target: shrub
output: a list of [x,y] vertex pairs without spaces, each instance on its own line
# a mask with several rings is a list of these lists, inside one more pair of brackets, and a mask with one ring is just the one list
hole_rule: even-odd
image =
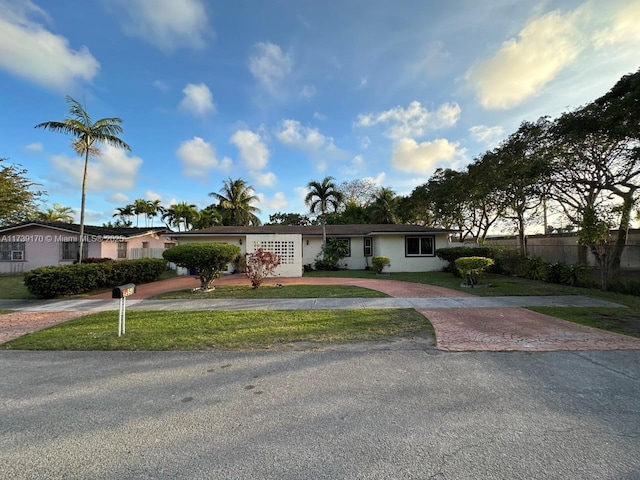
[[313,267],[315,270],[322,271],[336,271],[340,269],[337,262],[332,261],[319,258],[314,261]]
[[372,264],[374,269],[378,274],[382,273],[384,268],[391,265],[390,263],[390,259],[388,257],[380,256],[376,256],[372,257]]
[[462,257],[455,260],[455,267],[462,275],[466,276],[468,285],[473,286],[477,284],[477,277],[494,264],[492,259],[484,257]]
[[542,257],[538,256],[528,256],[526,258],[523,275],[525,277],[533,280],[537,280],[546,281],[548,274],[548,268],[547,264]]
[[629,295],[640,296],[640,281],[636,280],[629,280],[626,281],[609,282],[607,286],[607,290],[618,293]]
[[460,247],[452,247],[437,249],[436,252],[436,256],[442,260],[449,262],[443,269],[444,271],[451,272],[456,276],[460,277],[461,275],[455,266],[455,262],[458,258],[469,257],[476,257],[493,258],[496,252],[500,248],[487,246],[464,246]]
[[166,269],[166,262],[161,259],[143,259],[139,260],[130,260],[43,267],[37,268],[25,273],[24,278],[24,284],[31,293],[41,298],[55,298],[83,293],[97,289],[111,287],[126,283],[145,283],[157,280],[162,272]]
[[[110,258],[90,257],[82,259],[82,263],[84,264],[97,263],[102,263],[115,261],[114,259]],[[77,260],[76,262],[73,263],[77,263]]]
[[493,257],[494,264],[490,271],[497,274],[511,276],[516,275],[521,276],[525,270],[526,261],[526,257],[519,248],[495,248]]
[[252,288],[258,288],[269,275],[272,275],[275,270],[281,263],[281,257],[273,252],[266,251],[260,248],[253,253],[247,254],[246,259],[246,275],[251,280]]
[[195,270],[200,280],[201,285],[200,289],[204,291],[210,290],[212,284],[220,275],[222,271],[226,269],[227,264],[233,261],[240,253],[240,248],[236,245],[217,243],[191,243],[176,246],[163,251],[163,256],[166,260],[189,270]]

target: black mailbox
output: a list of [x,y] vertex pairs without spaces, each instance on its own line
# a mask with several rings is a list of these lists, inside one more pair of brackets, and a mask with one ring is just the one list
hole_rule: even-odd
[[124,298],[133,295],[135,292],[136,287],[134,283],[130,283],[113,288],[112,293],[112,298]]

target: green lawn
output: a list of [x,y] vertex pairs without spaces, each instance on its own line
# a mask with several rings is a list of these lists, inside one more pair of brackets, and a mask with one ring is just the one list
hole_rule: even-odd
[[238,286],[220,285],[210,292],[193,292],[189,289],[159,294],[153,299],[227,299],[231,298],[244,299],[266,299],[317,298],[369,298],[388,297],[384,293],[369,289],[352,286],[330,285],[286,285],[281,288],[277,288],[271,285],[264,285],[256,290],[248,285]]
[[416,336],[434,338],[433,330],[429,322],[413,309],[380,310],[342,310],[338,312],[326,310],[296,311],[154,311],[129,310],[126,320],[126,334],[119,338],[117,334],[118,312],[103,312],[86,316],[21,337],[0,346],[1,349],[64,350],[205,350],[209,349],[240,350],[279,348],[290,344],[303,343],[304,348],[312,348],[324,343],[342,343],[385,340],[394,337],[411,337]]
[[29,292],[24,284],[24,275],[21,274],[17,275],[0,275],[0,299],[35,299],[36,297]]

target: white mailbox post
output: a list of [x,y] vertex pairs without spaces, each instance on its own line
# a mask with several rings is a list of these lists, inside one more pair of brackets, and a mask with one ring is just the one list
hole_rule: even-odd
[[126,305],[126,298],[134,294],[136,288],[135,284],[130,283],[113,288],[112,293],[112,298],[116,298],[120,300],[119,305],[119,313],[118,334],[118,338],[125,333]]

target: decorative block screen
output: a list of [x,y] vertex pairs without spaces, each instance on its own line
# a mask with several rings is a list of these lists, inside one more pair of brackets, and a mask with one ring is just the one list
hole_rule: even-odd
[[260,248],[279,255],[281,259],[281,265],[291,264],[295,264],[295,241],[264,240],[255,240],[253,243],[254,252]]

